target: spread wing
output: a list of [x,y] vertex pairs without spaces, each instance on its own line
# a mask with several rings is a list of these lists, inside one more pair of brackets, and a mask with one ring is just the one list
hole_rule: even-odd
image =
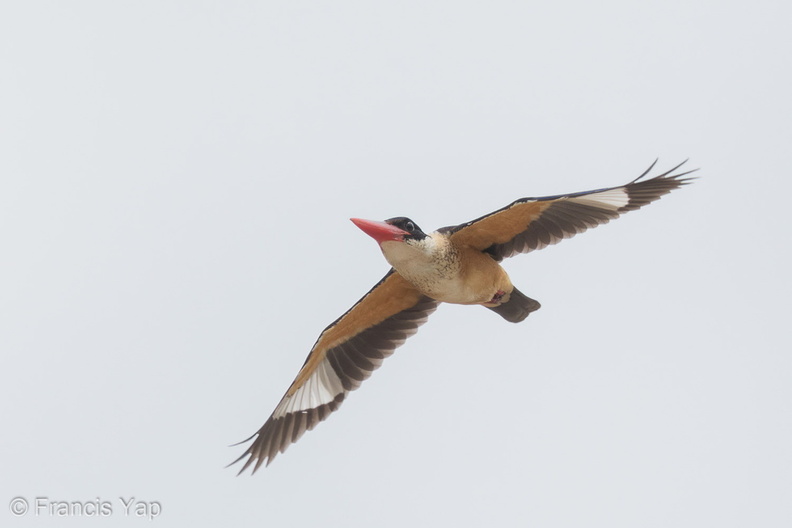
[[692,180],[684,177],[694,170],[673,174],[684,162],[656,177],[642,180],[655,165],[656,161],[640,176],[624,186],[546,197],[520,199],[505,207],[485,216],[458,226],[445,228],[440,230],[449,234],[454,243],[487,252],[497,260],[540,249],[619,217],[623,213],[634,210],[654,201]]
[[241,443],[256,437],[245,453],[231,464],[249,456],[239,474],[253,464],[253,474],[264,463],[269,464],[274,458],[339,407],[348,393],[360,386],[383,361],[424,323],[439,303],[423,295],[392,269],[387,275],[349,310],[322,332],[297,376],[267,421],[253,436]]

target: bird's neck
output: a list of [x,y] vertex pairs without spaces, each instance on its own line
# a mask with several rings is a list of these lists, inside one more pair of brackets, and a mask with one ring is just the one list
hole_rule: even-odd
[[458,276],[461,265],[458,251],[448,238],[436,233],[432,233],[420,241],[410,242],[385,242],[380,245],[387,261],[406,279],[426,294],[431,294],[439,283],[445,283],[454,279]]

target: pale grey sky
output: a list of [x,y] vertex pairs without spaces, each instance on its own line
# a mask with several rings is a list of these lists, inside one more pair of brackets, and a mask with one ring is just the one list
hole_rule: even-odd
[[[785,222],[792,185],[788,151],[792,136],[790,6],[782,1],[734,2],[181,2],[5,2],[0,9],[0,327],[3,446],[0,465],[3,526],[59,526],[85,524],[35,509],[36,496],[49,501],[109,501],[113,511],[96,526],[132,525],[119,499],[161,503],[157,526],[279,526],[786,527],[792,525],[792,349],[789,338],[791,249]],[[227,446],[252,434],[274,409],[320,331],[366,292],[388,269],[379,249],[347,219],[409,216],[426,230],[470,220],[516,199],[624,184],[658,158],[664,170],[689,157],[701,179],[642,210],[548,249],[506,262],[514,284],[544,306],[523,323],[512,326],[483,308],[445,306],[330,418],[252,478],[223,467],[245,449]],[[10,512],[17,496],[31,507],[22,518]]]

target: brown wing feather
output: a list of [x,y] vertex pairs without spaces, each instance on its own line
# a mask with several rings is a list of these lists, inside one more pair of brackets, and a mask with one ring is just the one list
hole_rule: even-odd
[[498,260],[545,247],[618,217],[625,212],[637,209],[689,182],[692,178],[682,178],[693,171],[673,174],[682,164],[658,176],[647,180],[639,181],[654,167],[654,163],[644,173],[631,183],[622,186],[548,197],[520,199],[505,207],[468,223],[442,230],[450,235],[453,242],[462,246],[468,246],[488,253]]
[[256,438],[243,455],[231,464],[249,456],[239,474],[253,464],[253,473],[264,463],[269,464],[275,457],[340,406],[349,391],[356,389],[400,345],[418,328],[437,307],[438,302],[424,296],[395,271],[391,271],[349,310],[322,332],[296,378],[266,423],[252,436],[245,441]]

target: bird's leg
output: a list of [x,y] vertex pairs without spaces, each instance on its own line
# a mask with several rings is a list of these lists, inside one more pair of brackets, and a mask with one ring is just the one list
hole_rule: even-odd
[[501,301],[506,294],[506,292],[502,290],[498,290],[494,295],[491,300],[486,303],[483,304],[488,305],[497,305],[501,304]]

